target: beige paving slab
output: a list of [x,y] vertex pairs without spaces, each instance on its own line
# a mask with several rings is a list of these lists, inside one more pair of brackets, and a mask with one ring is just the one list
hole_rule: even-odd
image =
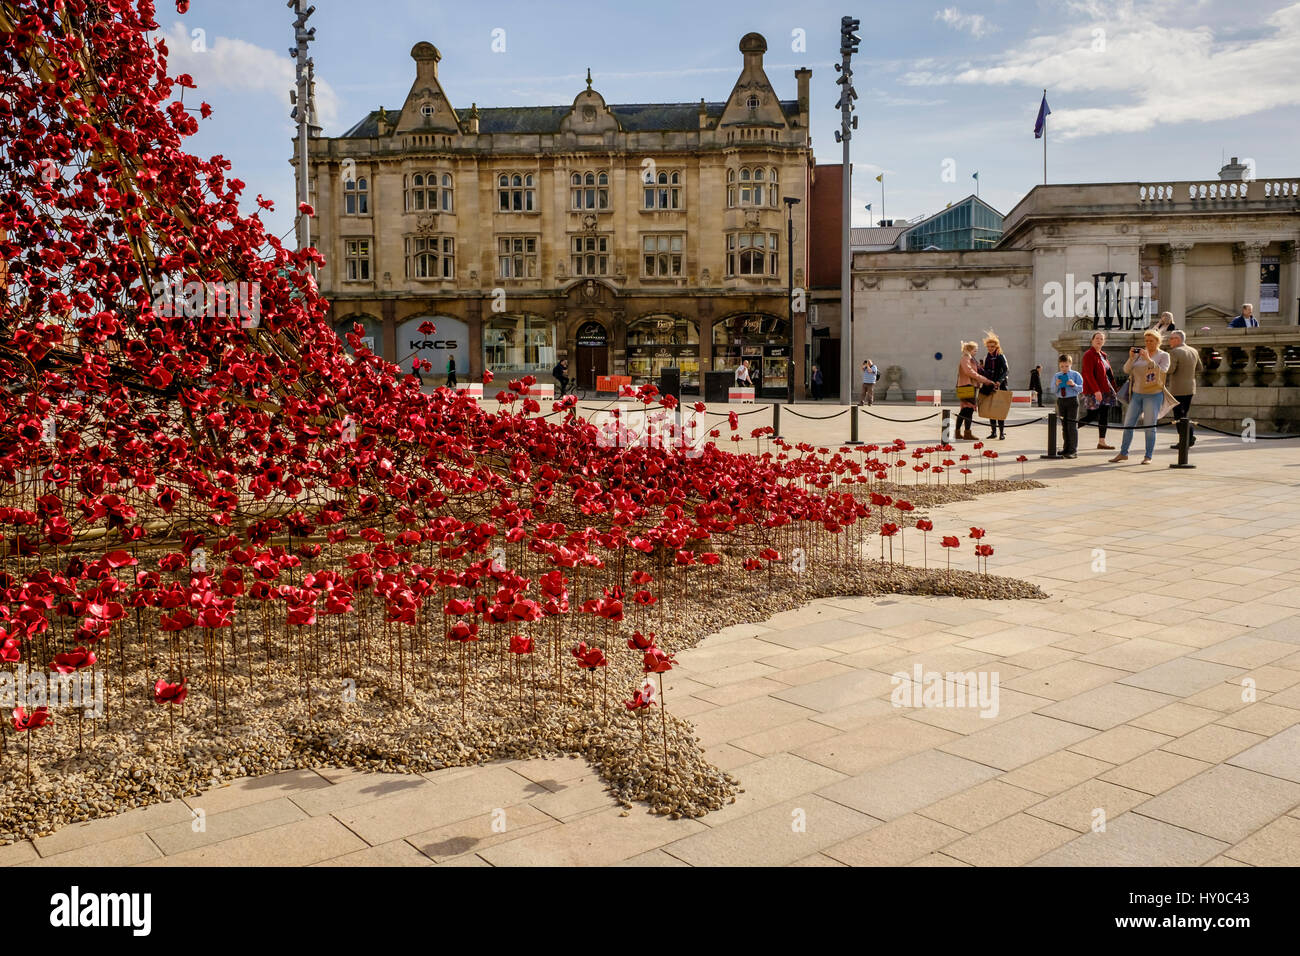
[[1300,710],[1274,705],[1270,700],[1253,704],[1233,713],[1224,716],[1215,722],[1225,726],[1270,737],[1278,734],[1300,722]]
[[710,826],[718,826],[730,820],[761,810],[778,802],[816,791],[835,782],[845,779],[844,774],[820,764],[789,753],[781,753],[749,763],[735,772],[743,792],[735,796],[735,801],[709,814],[704,820]]
[[920,815],[968,833],[975,832],[1044,800],[1041,794],[1010,785],[999,779],[992,779],[963,790],[917,811]]
[[38,859],[39,856],[31,842],[27,840],[23,840],[0,847],[0,867],[12,866]]
[[557,820],[564,821],[595,810],[619,806],[618,801],[609,793],[609,786],[604,780],[593,774],[590,778],[581,778],[564,785],[558,791],[536,796],[528,804]]
[[821,740],[839,733],[836,728],[810,720],[799,720],[733,740],[733,746],[760,756],[768,756],[797,749],[801,746]]
[[1188,657],[1180,657],[1124,677],[1118,682],[1128,686],[1143,688],[1176,697],[1187,697],[1244,673],[1242,668]]
[[421,867],[434,865],[433,861],[404,840],[397,840],[375,847],[369,847],[316,863],[311,865],[317,867]]
[[619,862],[613,865],[620,867],[670,867],[681,868],[690,867],[687,863],[667,853],[662,849],[657,848]]
[[844,867],[844,864],[820,853],[817,853],[791,863],[790,866],[795,867]]
[[260,831],[151,861],[148,865],[191,866],[305,866],[368,848],[367,843],[332,817],[310,817],[291,824]]
[[1255,866],[1300,867],[1300,820],[1290,816],[1283,816],[1268,824],[1225,852],[1225,856]]
[[1177,702],[1140,716],[1130,721],[1133,726],[1176,737],[1182,736],[1200,727],[1213,722],[1222,716],[1220,712],[1207,708],[1201,708],[1181,702]]
[[1221,764],[1145,802],[1138,811],[1143,815],[1230,843],[1240,842],[1255,830],[1287,812],[1300,801],[1300,785],[1250,770]]
[[1142,671],[1174,658],[1183,656],[1186,652],[1186,647],[1175,643],[1143,637],[1137,637],[1084,656],[1081,660],[1098,665],[1134,672]]
[[1161,793],[1215,765],[1162,750],[1154,750],[1099,775],[1099,779],[1130,789],[1153,795]]
[[1204,661],[1242,668],[1249,668],[1263,666],[1295,653],[1295,645],[1245,634],[1193,652],[1191,656]]
[[1077,836],[1076,831],[1022,812],[991,825],[944,848],[945,854],[975,866],[1017,866],[1027,864]]
[[869,670],[852,669],[848,672],[797,686],[777,690],[772,694],[775,698],[823,713],[889,693],[894,685],[890,675]]
[[851,866],[894,866],[903,865],[927,856],[939,847],[947,846],[965,835],[961,830],[915,814],[910,814],[870,829],[845,841],[826,848],[822,852],[832,858]]
[[433,782],[421,775],[393,773],[368,773],[347,777],[328,787],[300,791],[287,798],[309,815],[316,816],[352,807],[389,794],[406,793],[436,786]]
[[203,810],[208,817],[260,802],[272,801],[305,793],[330,788],[330,781],[313,770],[294,770],[269,775],[238,779],[224,786],[208,790],[196,796],[185,798],[186,804],[192,808]]
[[1031,672],[1007,683],[1008,688],[1055,701],[1061,700],[1127,676],[1129,672],[1072,659]]
[[1168,695],[1112,682],[1040,709],[1039,714],[1101,730],[1107,730],[1171,703],[1173,699]]
[[944,753],[928,750],[819,789],[818,794],[884,821],[892,820],[984,782],[998,773],[993,768]]
[[665,851],[694,866],[775,866],[786,865],[878,825],[879,821],[841,805],[811,794],[738,818],[677,841],[665,847]]
[[[817,711],[807,707],[765,696],[713,709],[692,719],[698,739],[706,745],[725,742],[763,730],[813,716]],[[668,705],[671,713],[672,707],[671,700]]]
[[1026,809],[1026,813],[1081,832],[1088,832],[1096,826],[1116,817],[1149,799],[1149,794],[1126,788],[1098,779],[1092,779]]
[[543,829],[484,849],[478,855],[493,866],[603,866],[670,844],[687,836],[707,830],[704,824],[694,820],[682,819],[674,821],[636,808],[623,818],[617,810],[599,811],[562,826]]
[[1211,724],[1193,731],[1166,744],[1161,748],[1169,752],[1216,764],[1264,740],[1264,736],[1215,724]]
[[1227,848],[1228,844],[1189,830],[1130,812],[1107,822],[1105,832],[1090,832],[1039,857],[1033,865],[1062,867],[1151,866],[1192,866],[1205,863]]
[[149,830],[149,836],[165,855],[171,855],[307,818],[307,814],[287,797],[241,805],[221,813],[206,814],[190,822],[184,822]]
[[1123,764],[1174,739],[1171,735],[1157,733],[1127,724],[1122,724],[1071,746],[1070,750],[1114,764]]
[[[959,734],[975,733],[1001,722],[1032,712],[1051,702],[1047,699],[1007,690],[999,686],[990,703],[981,703],[976,696],[975,706],[943,706],[903,707],[899,712],[915,720]],[[969,678],[960,690],[969,694],[972,685]]]
[[334,812],[334,817],[371,845],[379,845],[442,825],[521,803],[548,791],[504,766],[479,767],[479,772],[436,785],[432,788],[383,796],[366,803]]
[[874,767],[881,766],[923,750],[927,750],[959,738],[956,734],[899,716],[870,723],[864,727],[805,745],[794,752],[799,756],[848,775],[856,775]]
[[115,816],[69,825],[47,836],[34,840],[35,849],[41,856],[46,857],[76,849],[105,843],[124,837],[182,821],[189,823],[193,818],[192,810],[182,801],[176,800],[125,811]]
[[73,849],[28,861],[16,866],[59,867],[115,867],[136,865],[148,861],[162,859],[163,854],[145,833],[136,833],[81,845]]
[[1047,796],[1059,793],[1083,781],[1110,770],[1112,764],[1066,750],[1060,750],[1030,762],[1002,775],[999,779],[1008,784]]
[[562,825],[553,817],[528,803],[495,810],[408,836],[405,841],[427,860],[441,864],[451,859],[468,854],[476,854],[489,847],[521,838],[536,831]]
[[939,746],[942,751],[1002,770],[1011,770],[1094,735],[1096,731],[1080,725],[1038,714],[1027,714]]
[[1234,766],[1256,771],[1300,783],[1300,725],[1296,725],[1231,757],[1228,762]]

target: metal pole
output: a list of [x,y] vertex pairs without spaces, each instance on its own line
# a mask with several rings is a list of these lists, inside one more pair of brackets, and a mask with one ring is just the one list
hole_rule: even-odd
[[859,409],[857,405],[850,404],[848,411],[851,417],[851,437],[848,445],[856,445],[861,444],[859,437]]
[[841,113],[841,127],[835,136],[842,144],[842,209],[840,326],[841,330],[840,383],[840,404],[853,406],[853,378],[854,344],[852,291],[851,212],[851,163],[850,142],[856,122],[853,112],[853,101],[857,95],[852,85],[851,56],[858,50],[861,40],[854,32],[860,28],[860,20],[844,15],[841,19],[841,63],[836,66],[841,75],[836,83],[842,87],[837,107]]
[[1177,463],[1168,467],[1176,469],[1192,469],[1197,466],[1188,463],[1190,423],[1190,418],[1184,417],[1175,421],[1178,433],[1178,444],[1177,448],[1178,456]]
[[1057,417],[1056,413],[1048,413],[1048,441],[1047,454],[1039,457],[1043,459],[1054,460],[1061,458],[1057,453]]
[[772,406],[773,418],[772,429],[773,427],[773,437],[781,438],[781,424],[780,411],[781,407],[779,403],[773,402]]
[[941,422],[940,444],[949,444],[951,439],[951,414],[950,409],[942,409]]
[[789,335],[789,348],[787,364],[787,403],[794,403],[794,360],[793,356],[794,328],[793,293],[794,231],[792,212],[794,207],[800,200],[796,197],[785,197],[787,212],[788,231],[786,256],[788,269],[787,308]]
[[[315,6],[309,6],[304,9],[303,0],[288,0],[287,5],[294,13],[295,45],[289,52],[294,59],[297,83],[292,117],[296,119],[298,127],[298,204],[309,204],[309,174],[308,161],[311,95],[311,76],[313,64],[308,55],[309,44],[314,38],[315,28],[307,29],[306,23],[315,10]],[[311,245],[310,217],[299,211],[297,231],[300,251]]]

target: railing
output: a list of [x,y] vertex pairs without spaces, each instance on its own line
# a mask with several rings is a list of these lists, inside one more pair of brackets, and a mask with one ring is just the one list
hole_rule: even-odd
[[[1292,198],[1300,196],[1300,182],[1278,180],[1270,181],[1189,183],[1186,187],[1186,199],[1190,201],[1207,200],[1229,200]],[[1138,201],[1143,203],[1175,201],[1183,198],[1173,184],[1141,185],[1138,189]]]
[[[1300,326],[1240,329],[1192,330],[1186,331],[1186,343],[1200,352],[1205,367],[1199,385],[1216,388],[1285,388],[1300,387]],[[1129,348],[1142,345],[1142,332],[1116,331],[1108,335],[1106,347],[1118,377]],[[1055,350],[1074,354],[1076,370],[1093,334],[1089,329],[1074,329],[1062,333],[1052,344]]]

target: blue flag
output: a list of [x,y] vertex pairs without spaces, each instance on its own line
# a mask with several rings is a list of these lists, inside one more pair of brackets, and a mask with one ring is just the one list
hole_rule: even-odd
[[1046,95],[1044,91],[1034,129],[1034,134],[1035,138],[1040,138],[1044,135],[1046,123],[1046,118],[1051,112],[1046,99]]

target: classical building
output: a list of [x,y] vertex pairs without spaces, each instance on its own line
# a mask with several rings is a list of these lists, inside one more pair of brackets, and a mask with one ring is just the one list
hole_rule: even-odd
[[[1085,342],[1095,324],[1110,328],[1124,343],[1154,315],[1166,310],[1217,365],[1206,386],[1269,385],[1274,388],[1300,386],[1292,356],[1300,322],[1300,182],[1296,178],[1244,180],[1236,162],[1223,167],[1220,180],[1035,186],[1004,218],[1000,242],[989,250],[854,253],[855,358],[868,354],[883,368],[893,367],[904,396],[928,387],[953,391],[961,340],[980,339],[985,328],[998,331],[1011,364],[1013,388],[1025,388],[1034,364],[1053,369],[1058,351]],[[1250,302],[1263,330],[1228,330],[1227,322]],[[1274,333],[1281,334],[1281,346],[1243,346],[1235,341]]]
[[[794,286],[803,287],[808,269],[805,240],[814,163],[809,136],[809,69],[794,71],[796,98],[781,99],[764,71],[765,39],[754,32],[742,38],[740,75],[726,100],[670,104],[607,105],[590,78],[569,106],[455,108],[438,75],[439,50],[423,41],[412,49],[416,77],[400,109],[373,111],[340,137],[312,139],[309,153],[318,245],[328,260],[318,279],[340,331],[362,323],[377,353],[409,369],[417,358],[432,363],[430,386],[441,381],[451,355],[462,379],[490,368],[500,379],[530,372],[547,381],[556,359],[567,358],[580,383],[590,387],[598,374],[628,375],[637,383],[654,381],[665,366],[680,368],[684,392],[699,392],[703,372],[734,368],[744,357],[760,369],[762,394],[784,395],[791,369],[802,395],[806,321],[788,319],[788,256],[793,255]],[[787,200],[793,200],[794,248],[787,248]],[[418,332],[425,320],[438,327],[432,336]]]

